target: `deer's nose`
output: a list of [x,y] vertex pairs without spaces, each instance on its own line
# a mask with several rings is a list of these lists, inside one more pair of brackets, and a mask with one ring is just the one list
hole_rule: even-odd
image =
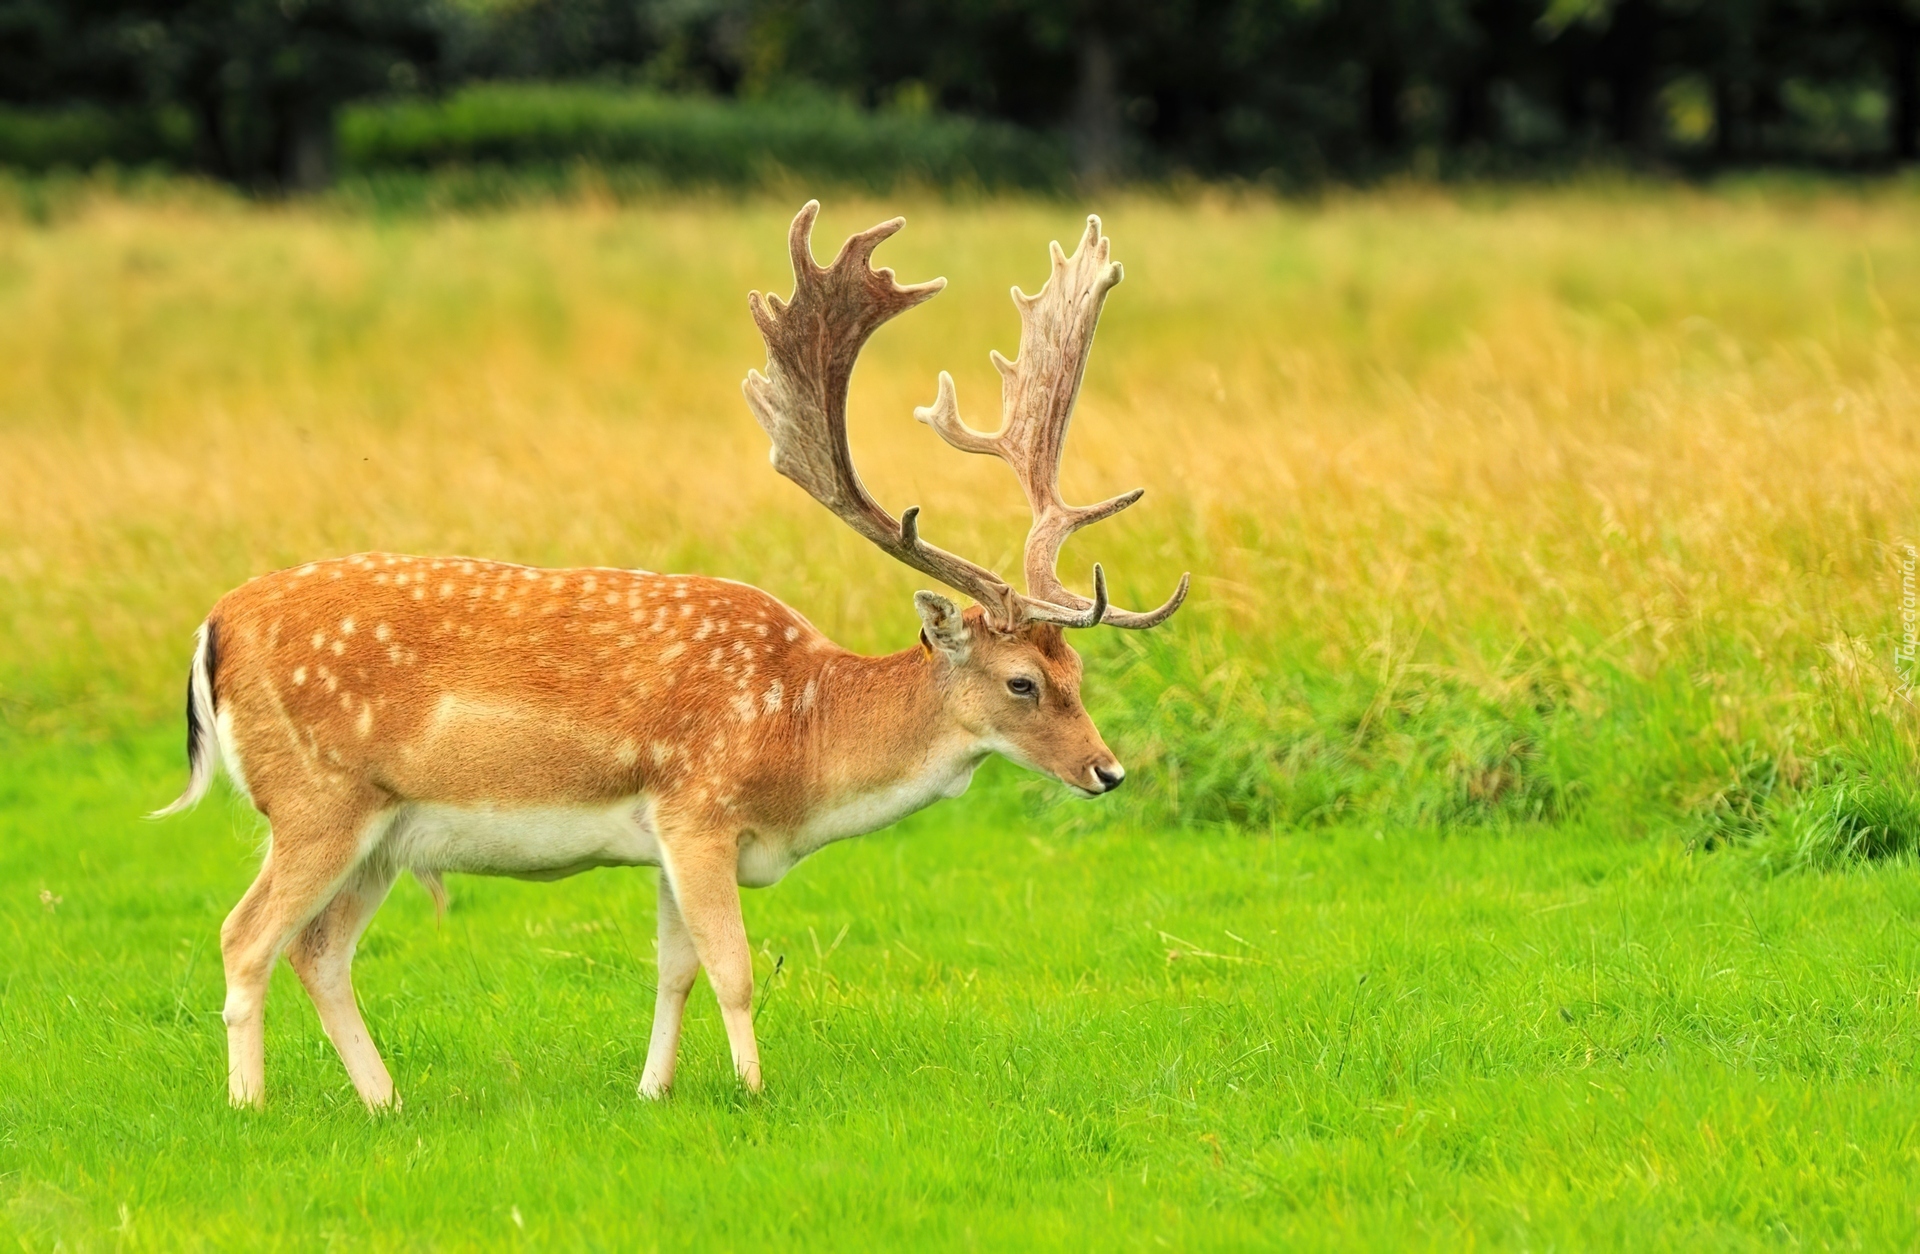
[[1101,786],[1100,792],[1111,792],[1121,785],[1125,777],[1124,767],[1116,761],[1108,765],[1095,765],[1092,769],[1092,773]]

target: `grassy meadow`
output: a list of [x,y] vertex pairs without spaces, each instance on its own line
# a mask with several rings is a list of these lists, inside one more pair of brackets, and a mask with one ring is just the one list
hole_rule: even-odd
[[1042,280],[1046,246],[1099,208],[1128,277],[1108,302],[1063,474],[1070,500],[1146,486],[1142,504],[1070,543],[1061,568],[1078,586],[1101,559],[1121,604],[1151,603],[1191,568],[1190,606],[1156,633],[1085,632],[1089,705],[1133,778],[1105,803],[1071,803],[1005,765],[897,829],[831,848],[745,903],[759,968],[766,1097],[736,1091],[712,995],[696,988],[673,1101],[634,1097],[652,1002],[653,873],[604,871],[552,885],[456,878],[447,918],[403,884],[362,943],[355,982],[407,1106],[369,1119],[284,966],[268,1003],[268,1110],[226,1109],[218,925],[255,871],[263,825],[224,787],[186,819],[141,821],[183,784],[178,699],[194,626],[219,594],[257,572],[365,548],[710,572],[766,586],[846,645],[879,652],[912,642],[914,573],[891,565],[772,471],[738,383],[763,357],[744,293],[788,290],[784,226],[802,198],[571,198],[466,215],[373,214],[339,202],[254,206],[182,185],[67,191],[53,213],[0,193],[0,1234],[28,1249],[371,1246],[1296,1248],[1905,1247],[1920,1242],[1920,788],[1901,643],[1903,566],[1920,536],[1920,189],[1751,183],[1704,191],[1599,182],[1562,189],[1394,190],[1294,204],[1214,193],[1103,202],[827,199],[815,250],[897,211],[909,226],[878,254],[907,281],[947,275],[948,291],[875,337],[853,386],[855,458],[875,495],[947,548],[1015,567],[1027,517],[1005,467],[951,451],[909,416],[948,368],[972,423],[991,427],[999,390],[986,353],[1018,338],[1008,287]]

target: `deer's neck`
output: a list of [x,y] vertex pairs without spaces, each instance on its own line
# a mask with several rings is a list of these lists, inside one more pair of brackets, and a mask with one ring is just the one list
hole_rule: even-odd
[[961,794],[989,750],[948,713],[938,662],[915,648],[878,658],[836,653],[823,664],[809,747],[814,769],[805,829],[819,843],[875,830],[945,797]]

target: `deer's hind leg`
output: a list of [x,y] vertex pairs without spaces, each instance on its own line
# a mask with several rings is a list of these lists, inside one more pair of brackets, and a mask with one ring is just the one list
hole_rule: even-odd
[[660,1098],[669,1092],[675,1071],[683,1017],[688,996],[701,964],[692,938],[681,915],[668,872],[664,868],[659,872],[657,928],[658,932],[656,1004],[649,1049],[638,1091],[643,1097]]
[[273,808],[271,845],[258,876],[222,926],[221,939],[227,989],[223,1018],[229,1031],[229,1100],[236,1106],[261,1106],[264,1101],[264,1001],[274,961],[295,937],[330,904],[376,842],[389,817],[372,795],[326,798],[323,803]]
[[327,905],[292,939],[287,956],[315,1005],[324,1030],[336,1048],[359,1095],[369,1108],[378,1109],[399,1105],[389,1074],[360,1013],[351,980],[351,966],[359,937],[386,898],[398,871],[378,852],[357,867]]

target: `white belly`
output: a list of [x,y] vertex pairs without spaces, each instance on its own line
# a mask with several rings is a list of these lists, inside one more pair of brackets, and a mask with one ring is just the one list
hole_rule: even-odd
[[660,865],[660,853],[649,799],[637,795],[603,807],[543,807],[537,808],[467,807],[430,803],[406,803],[396,813],[383,843],[395,864],[427,872],[456,872],[551,880],[601,866]]

